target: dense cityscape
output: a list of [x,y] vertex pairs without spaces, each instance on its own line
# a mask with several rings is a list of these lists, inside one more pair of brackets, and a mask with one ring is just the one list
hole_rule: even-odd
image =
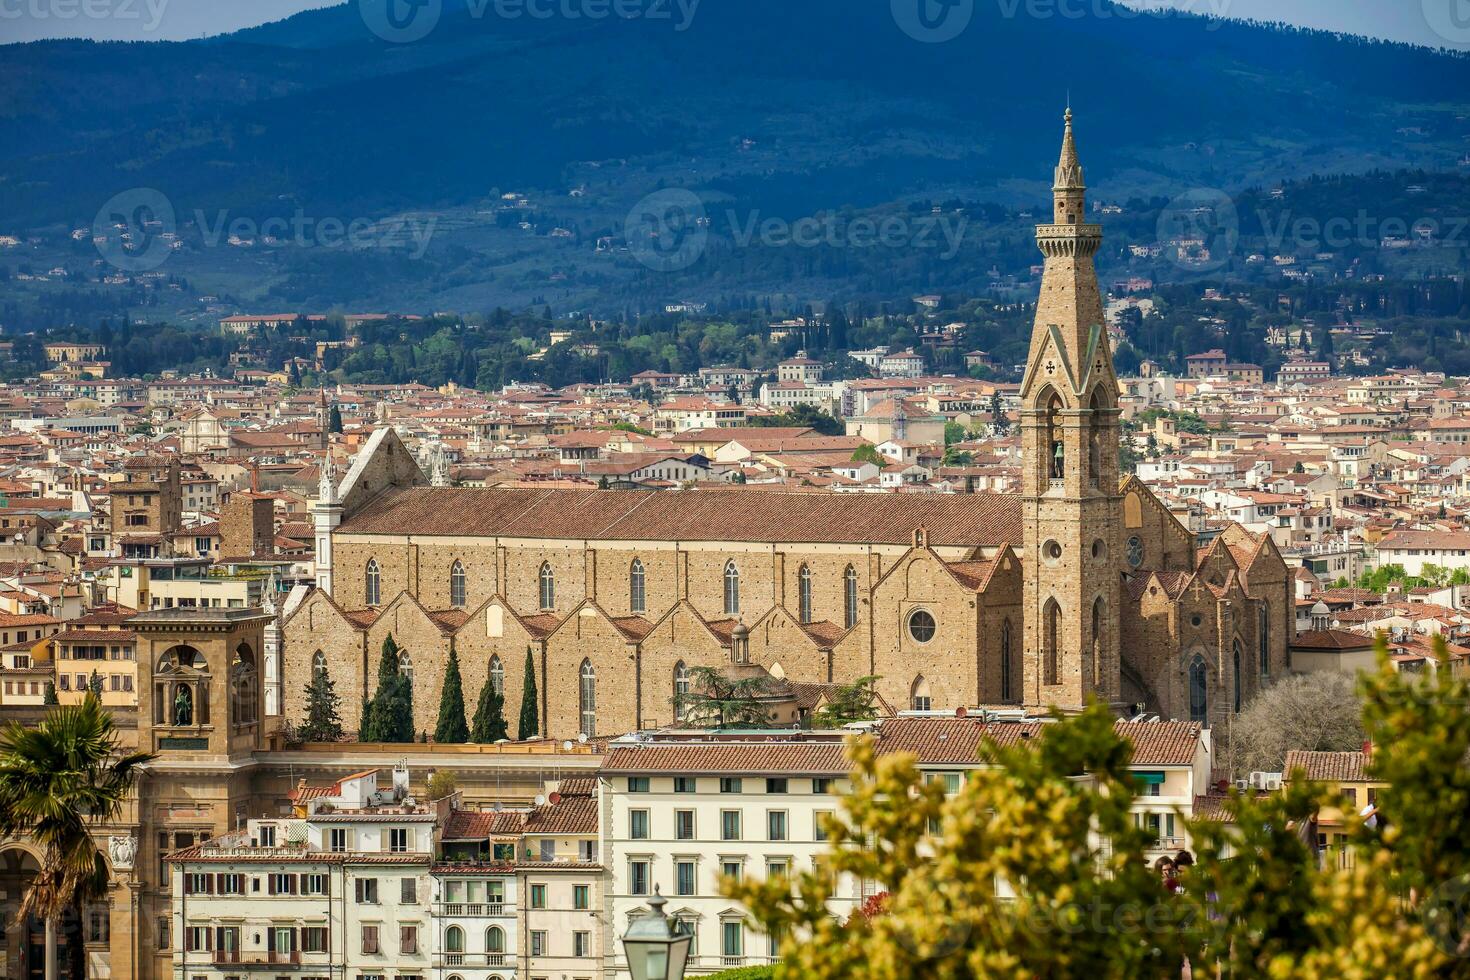
[[[1469,32],[1427,0],[1424,23],[1447,47],[1384,25],[1370,38],[1300,27],[1360,14],[1308,12],[1289,25],[1097,2],[1086,16],[923,1],[858,12],[827,54],[792,59],[786,44],[812,28],[779,5],[621,4],[617,24],[583,6],[291,2],[242,26],[198,0],[198,38],[111,45],[120,12],[88,13],[87,38],[0,43],[0,74],[24,87],[0,131],[21,139],[0,158],[0,980],[678,980],[1470,976],[1470,224]],[[967,79],[985,51],[999,106],[913,87]],[[1008,89],[1032,57],[1067,94],[1053,110]],[[1139,108],[1080,89],[1114,58]],[[90,90],[140,64],[140,90],[105,108]],[[443,80],[483,82],[501,116],[451,97]],[[51,0],[0,24],[50,38]],[[678,100],[642,91],[650,64],[678,83]],[[1167,88],[1197,71],[1198,104]],[[750,76],[720,66],[749,47]]]

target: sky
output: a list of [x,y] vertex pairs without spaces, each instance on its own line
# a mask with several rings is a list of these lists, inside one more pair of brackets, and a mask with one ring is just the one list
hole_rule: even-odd
[[[0,0],[0,44],[54,37],[82,37],[117,40],[178,40],[222,33],[277,20],[303,10],[333,5],[343,0]],[[1134,6],[1172,6],[1234,18],[1267,20],[1423,44],[1464,48],[1470,33],[1470,0],[1124,0]],[[1086,9],[1094,0],[1050,0],[1058,5]],[[998,3],[1010,9],[1016,0],[974,0],[975,4]]]

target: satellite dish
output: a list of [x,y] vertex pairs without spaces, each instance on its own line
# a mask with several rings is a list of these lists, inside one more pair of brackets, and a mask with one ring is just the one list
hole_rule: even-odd
[[545,796],[538,794],[534,800],[536,806],[541,806],[545,805],[547,801]]
[[553,792],[549,794],[548,800],[552,804],[559,804],[562,800],[562,795],[558,792]]
[[586,733],[579,733],[578,740],[579,743],[585,744],[588,740]]
[[573,742],[569,740],[565,740],[563,743],[563,750],[570,751],[573,747]]
[[503,811],[503,804],[498,801],[492,804],[492,812],[498,813]]

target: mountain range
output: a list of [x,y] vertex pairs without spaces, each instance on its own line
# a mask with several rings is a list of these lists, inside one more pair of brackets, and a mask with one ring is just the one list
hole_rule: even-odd
[[[0,48],[0,233],[90,228],[103,201],[136,187],[159,189],[180,216],[373,218],[403,213],[436,215],[434,285],[406,272],[397,294],[425,303],[529,300],[526,284],[557,265],[569,296],[599,237],[616,236],[630,205],[655,188],[682,187],[750,214],[790,218],[835,208],[881,208],[919,199],[987,200],[1018,207],[1042,202],[1059,138],[1062,107],[1071,99],[1090,185],[1117,200],[1202,186],[1231,191],[1300,175],[1408,168],[1449,169],[1470,149],[1470,57],[1328,34],[1180,15],[1137,15],[1106,0],[1057,5],[1029,0],[958,0],[971,18],[955,38],[931,44],[918,39],[904,0],[541,0],[418,0],[437,12],[432,31],[408,44],[383,39],[380,0],[359,0],[224,37],[178,43],[37,42]],[[237,291],[302,273],[297,259],[215,248],[187,267],[196,280],[217,273]],[[333,280],[316,299],[353,302],[332,292],[385,286],[354,263],[333,255]],[[505,220],[507,193],[521,194],[531,230]],[[553,228],[574,240],[559,258],[545,249]],[[641,10],[640,17],[594,16],[613,8]]]

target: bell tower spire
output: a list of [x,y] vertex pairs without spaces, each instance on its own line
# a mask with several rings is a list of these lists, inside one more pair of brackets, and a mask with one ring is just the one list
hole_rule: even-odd
[[1036,235],[1044,264],[1027,367],[1022,386],[1024,565],[1026,633],[1024,694],[1027,704],[1078,711],[1091,696],[1110,702],[1119,697],[1118,620],[1121,599],[1118,434],[1118,390],[1093,261],[1103,239],[1100,225],[1085,223],[1085,182],[1069,106],[1053,186],[1053,222],[1037,226]]

